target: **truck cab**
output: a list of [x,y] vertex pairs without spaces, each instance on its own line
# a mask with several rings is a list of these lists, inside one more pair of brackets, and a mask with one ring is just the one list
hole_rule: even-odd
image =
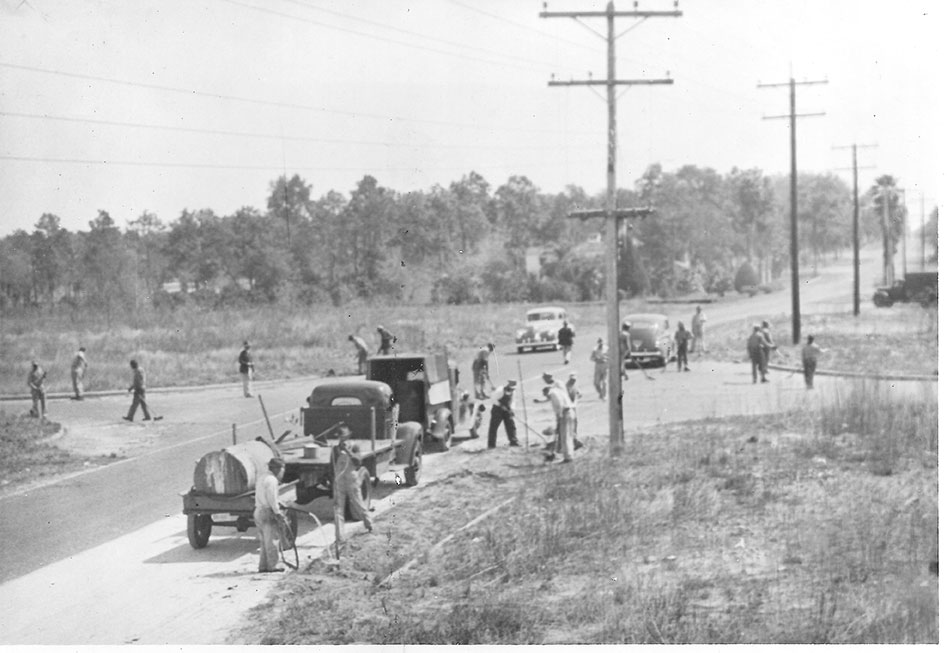
[[367,381],[385,384],[391,389],[393,402],[397,407],[399,419],[404,422],[413,421],[420,423],[424,430],[424,440],[436,451],[447,451],[454,431],[454,417],[458,412],[457,369],[449,361],[446,353],[423,354],[407,353],[403,354],[374,356],[368,359]]

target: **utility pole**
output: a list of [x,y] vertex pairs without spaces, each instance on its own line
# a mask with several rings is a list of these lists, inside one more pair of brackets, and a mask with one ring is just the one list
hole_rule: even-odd
[[921,271],[925,271],[925,251],[926,229],[926,217],[924,211],[924,204],[925,198],[923,192],[920,197],[921,234],[920,252],[921,268],[920,266]]
[[907,220],[908,216],[907,211],[907,206],[906,189],[896,189],[900,191],[902,199],[901,206],[901,220],[902,232],[901,236],[902,264],[902,279],[906,279],[907,269],[907,247],[908,231]]
[[790,111],[789,115],[771,116],[764,116],[763,120],[790,118],[791,177],[790,182],[790,201],[791,209],[790,232],[790,253],[791,263],[793,344],[799,344],[801,337],[800,295],[799,280],[798,241],[797,173],[796,164],[796,117],[824,116],[824,112],[817,113],[797,114],[795,106],[795,90],[797,84],[804,85],[827,84],[827,80],[797,82],[792,76],[788,83],[782,83],[758,84],[758,88],[765,88],[789,86],[790,90]]
[[[857,153],[859,145],[851,144],[852,160],[853,186],[853,225],[852,230],[853,252],[853,315],[857,317],[860,313],[860,265],[859,216],[860,204],[858,186],[858,162]],[[868,145],[860,145],[864,148],[870,148],[877,147],[877,143]],[[850,146],[838,146],[831,149],[842,149]],[[875,166],[867,166],[871,168]]]
[[550,81],[548,86],[605,86],[607,90],[608,118],[607,181],[606,206],[602,214],[605,219],[606,241],[605,261],[606,293],[606,314],[608,345],[610,354],[608,375],[609,403],[610,455],[615,456],[620,455],[624,447],[621,377],[621,366],[619,340],[619,303],[617,283],[618,223],[623,213],[617,211],[616,172],[616,86],[672,84],[672,79],[654,79],[622,80],[616,79],[615,50],[615,19],[627,17],[645,19],[653,17],[679,17],[683,14],[676,9],[677,4],[675,0],[675,11],[638,11],[636,2],[634,11],[615,11],[614,2],[609,1],[605,11],[541,12],[540,18],[570,18],[581,23],[583,18],[605,18],[607,26],[607,76],[606,80],[566,81]]
[[883,194],[882,211],[883,259],[883,281],[885,286],[890,286],[894,280],[894,266],[892,253],[889,200],[889,187],[885,185],[882,189]]

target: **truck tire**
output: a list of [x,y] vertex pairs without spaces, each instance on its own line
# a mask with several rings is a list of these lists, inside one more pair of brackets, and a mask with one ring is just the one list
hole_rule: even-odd
[[889,307],[893,305],[893,301],[886,293],[880,292],[876,292],[873,296],[872,300],[876,307]]
[[[370,510],[371,502],[371,490],[372,484],[370,475],[367,469],[363,467],[357,471],[357,487],[361,495],[366,510]],[[347,497],[344,508],[344,517],[346,521],[358,521]]]
[[404,469],[404,475],[405,485],[412,488],[418,484],[421,472],[422,464],[422,448],[421,443],[416,441],[413,446],[410,461]]
[[203,548],[207,545],[212,529],[213,522],[211,515],[205,514],[189,514],[187,517],[187,534],[190,545],[195,549],[199,549]]

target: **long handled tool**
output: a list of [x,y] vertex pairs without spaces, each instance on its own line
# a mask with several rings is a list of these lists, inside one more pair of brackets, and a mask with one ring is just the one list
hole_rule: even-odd
[[[631,360],[634,364],[644,375],[648,380],[653,381],[656,379],[647,373],[647,372],[633,356]],[[664,368],[666,371],[666,363]]]

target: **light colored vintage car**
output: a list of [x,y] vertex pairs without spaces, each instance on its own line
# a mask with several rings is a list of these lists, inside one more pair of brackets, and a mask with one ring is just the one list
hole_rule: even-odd
[[516,331],[516,340],[517,352],[521,353],[527,350],[534,350],[542,348],[558,349],[558,332],[567,318],[565,309],[557,306],[547,306],[527,310],[526,325]]
[[[626,368],[643,367],[647,364],[654,363],[662,367],[674,358],[672,345],[673,341],[669,319],[667,315],[654,313],[628,314],[622,322],[622,327],[627,324],[628,330],[629,349],[625,356],[624,364]],[[621,333],[625,333],[624,327]]]

